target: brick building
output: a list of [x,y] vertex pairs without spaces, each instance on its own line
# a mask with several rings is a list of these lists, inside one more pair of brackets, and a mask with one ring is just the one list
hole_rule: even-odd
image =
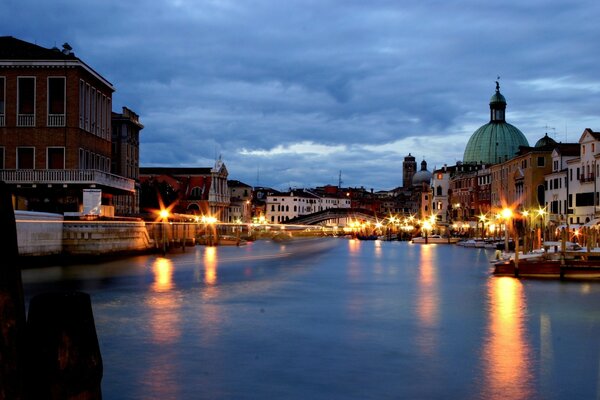
[[[171,199],[161,199],[173,212],[187,214],[209,215],[215,217],[220,221],[225,222],[229,221],[230,194],[227,183],[228,172],[223,162],[219,158],[213,168],[183,167],[141,167],[139,178],[143,191],[165,185],[173,195]],[[145,201],[140,204],[141,211],[153,211],[148,208],[156,206]],[[156,196],[155,192],[150,196]]]
[[16,196],[16,207],[20,209],[59,212],[71,211],[78,212],[84,208],[84,189],[91,189],[98,203],[88,210],[92,213],[112,213],[112,199],[114,195],[133,193],[135,181],[111,173],[111,117],[112,95],[115,89],[110,82],[80,59],[76,57],[69,45],[65,43],[62,50],[55,48],[49,49],[8,36],[0,37],[0,179],[9,184]]

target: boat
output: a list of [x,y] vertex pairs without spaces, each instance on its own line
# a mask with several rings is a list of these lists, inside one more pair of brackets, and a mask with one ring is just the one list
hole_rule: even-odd
[[495,264],[493,274],[499,276],[505,275],[523,277],[555,278],[566,279],[596,279],[600,278],[600,260],[567,259],[528,258],[530,259],[519,260],[517,265],[514,260],[500,261]]
[[448,237],[443,237],[440,235],[431,235],[429,236],[414,237],[412,240],[412,243],[417,244],[455,244],[459,242],[460,238]]
[[378,240],[378,236],[374,234],[357,234],[356,237],[359,240]]

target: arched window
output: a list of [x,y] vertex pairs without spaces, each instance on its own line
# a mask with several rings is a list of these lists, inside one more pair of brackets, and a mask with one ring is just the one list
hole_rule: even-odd
[[284,211],[288,212],[289,210],[289,205],[286,205],[286,210]]
[[436,195],[441,196],[442,194],[442,189],[441,185],[438,185],[436,191]]
[[202,188],[200,187],[193,187],[190,193],[190,198],[193,199],[201,199],[202,197]]

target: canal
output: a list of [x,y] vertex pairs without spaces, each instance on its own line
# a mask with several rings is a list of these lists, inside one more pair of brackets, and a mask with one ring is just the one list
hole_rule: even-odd
[[195,247],[165,256],[151,255],[95,264],[25,270],[23,276],[26,298],[43,291],[78,290],[90,293],[104,364],[103,395],[105,399],[569,399],[600,399],[600,282],[590,281],[523,280],[490,276],[491,251],[448,245],[416,245],[405,242],[362,241],[332,238],[285,243],[260,241],[239,247]]

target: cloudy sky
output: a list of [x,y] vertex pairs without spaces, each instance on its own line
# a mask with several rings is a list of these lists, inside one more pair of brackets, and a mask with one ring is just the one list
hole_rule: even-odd
[[558,141],[576,141],[586,127],[600,131],[600,1],[510,0],[498,3],[475,0],[446,1],[280,0],[52,0],[4,0],[0,20],[0,35],[9,35],[47,47],[69,43],[77,55],[115,85],[114,112],[126,106],[138,113],[142,121],[141,166],[211,166],[220,155],[229,170],[229,178],[279,189],[337,184],[340,170],[344,186],[389,189],[402,185],[401,162],[408,153],[427,161],[429,169],[460,161],[471,133],[489,120],[489,103],[498,76],[508,104],[506,120],[521,129],[532,145],[546,132]]

